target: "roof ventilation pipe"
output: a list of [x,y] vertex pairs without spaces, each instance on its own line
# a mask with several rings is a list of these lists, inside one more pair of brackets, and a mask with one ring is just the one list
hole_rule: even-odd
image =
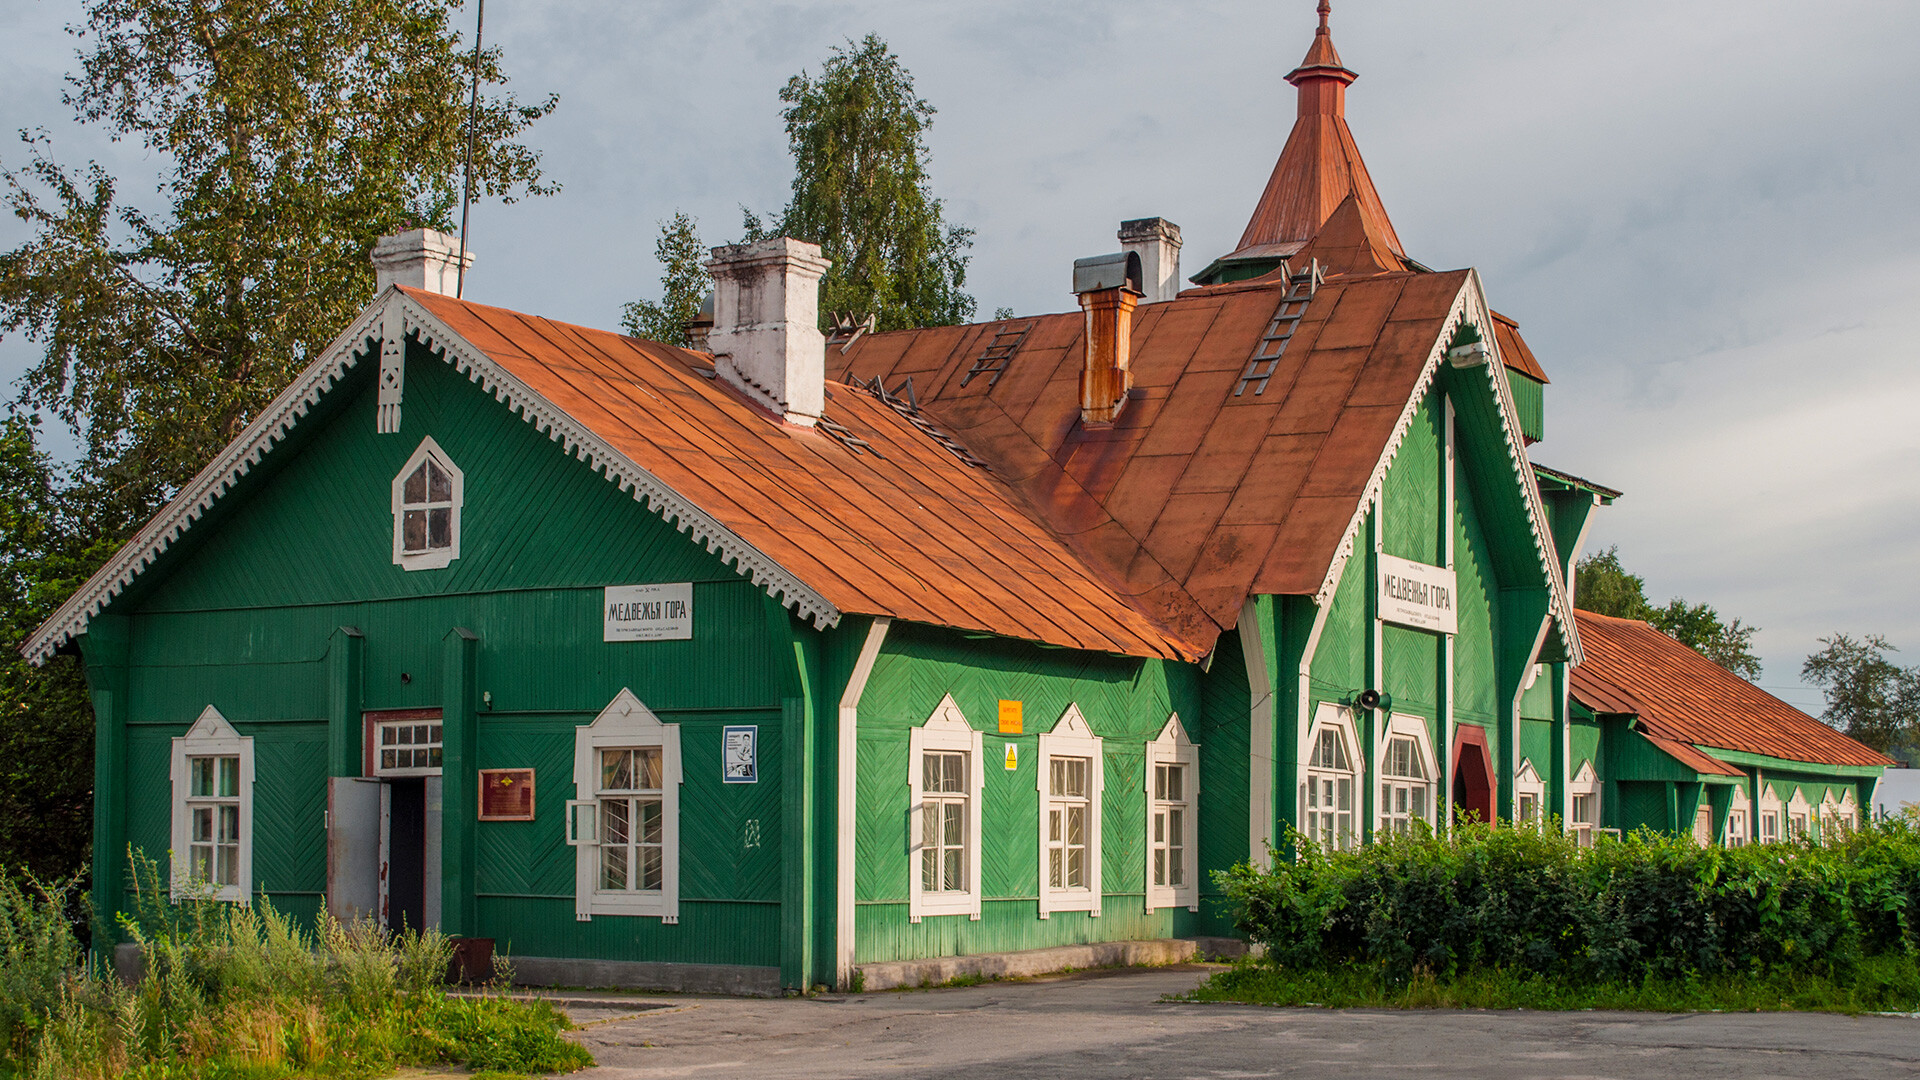
[[822,415],[825,396],[825,338],[819,327],[818,283],[831,263],[821,256],[821,247],[785,236],[751,243],[715,247],[708,267],[715,285],[712,327],[706,340],[715,358],[716,374],[786,422],[811,427]]
[[1136,251],[1121,252],[1076,260],[1074,267],[1074,290],[1085,315],[1085,362],[1081,380],[1081,411],[1083,424],[1106,425],[1117,419],[1131,386],[1130,337],[1133,311],[1143,294],[1142,260]]
[[472,250],[461,253],[458,238],[433,230],[421,228],[379,238],[370,255],[376,272],[376,291],[382,292],[394,284],[448,296],[456,295],[463,254],[465,267],[471,268],[474,256]]
[[1143,290],[1143,303],[1156,303],[1174,299],[1181,288],[1180,251],[1183,242],[1180,227],[1162,217],[1122,221],[1117,235],[1125,252],[1136,254],[1141,259]]

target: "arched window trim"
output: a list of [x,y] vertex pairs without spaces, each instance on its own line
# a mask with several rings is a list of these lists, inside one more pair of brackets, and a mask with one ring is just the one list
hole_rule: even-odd
[[[1375,750],[1374,772],[1381,786],[1395,780],[1405,783],[1406,778],[1389,777],[1386,767],[1392,742],[1401,737],[1413,739],[1425,776],[1426,798],[1425,811],[1418,817],[1430,826],[1435,825],[1434,816],[1438,802],[1438,778],[1440,773],[1426,720],[1418,715],[1393,713],[1382,733]],[[1388,808],[1380,798],[1375,804],[1372,826],[1376,834],[1387,828]]]
[[[1038,736],[1038,788],[1040,803],[1038,838],[1039,919],[1048,919],[1053,911],[1086,911],[1096,918],[1101,914],[1102,880],[1102,832],[1104,773],[1103,744],[1075,704],[1070,704],[1051,730]],[[1086,885],[1080,888],[1052,887],[1050,870],[1050,819],[1056,800],[1051,787],[1051,762],[1054,757],[1090,759],[1086,798]]]
[[[1569,834],[1574,837],[1578,846],[1590,846],[1602,820],[1601,785],[1592,759],[1584,760],[1568,788],[1569,810],[1565,825]],[[1579,814],[1575,798],[1588,799],[1585,818]]]
[[[1332,845],[1337,850],[1351,849],[1362,841],[1362,809],[1367,776],[1364,757],[1360,754],[1357,728],[1350,709],[1331,703],[1321,703],[1301,749],[1300,781],[1297,790],[1297,819],[1301,824],[1301,830],[1311,838],[1325,843],[1322,831],[1315,829],[1309,819],[1309,787],[1319,778],[1334,778],[1336,798],[1338,778],[1344,777],[1351,781],[1351,807],[1349,812],[1353,825],[1347,833],[1334,835]],[[1343,742],[1351,771],[1345,772],[1311,765],[1323,730],[1334,730]]]
[[[171,896],[176,902],[185,895],[203,894],[222,901],[248,902],[252,888],[254,738],[240,735],[218,710],[209,703],[185,734],[171,740],[172,811],[171,816]],[[222,804],[236,807],[237,874],[235,882],[225,885],[191,881],[194,806],[198,804]],[[191,758],[237,758],[237,785],[229,804],[227,796],[196,797]]]
[[[1198,744],[1193,743],[1176,713],[1170,716],[1158,737],[1145,745],[1143,787],[1145,796],[1144,873],[1147,913],[1162,907],[1185,907],[1192,912],[1199,909],[1198,821],[1200,793],[1200,777],[1198,769]],[[1156,769],[1160,765],[1179,766],[1182,771],[1181,826],[1169,836],[1169,842],[1176,837],[1181,845],[1182,885],[1155,885],[1154,857],[1157,847],[1154,831],[1156,812],[1169,812],[1175,801],[1160,799],[1155,789]]]
[[[424,439],[391,482],[391,507],[393,518],[393,563],[408,571],[444,568],[460,556],[464,494],[464,474],[430,435]],[[405,551],[404,516],[406,505],[404,489],[406,481],[429,457],[448,474],[451,482],[450,546],[415,552]],[[436,506],[441,504],[430,503],[417,506]]]

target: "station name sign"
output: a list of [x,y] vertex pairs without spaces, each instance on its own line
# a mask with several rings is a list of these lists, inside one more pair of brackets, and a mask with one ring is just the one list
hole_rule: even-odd
[[692,587],[690,583],[611,586],[605,588],[604,611],[604,642],[627,641],[686,640],[692,637]]
[[1379,613],[1385,622],[1448,634],[1457,634],[1456,575],[1454,570],[1381,554],[1379,559]]

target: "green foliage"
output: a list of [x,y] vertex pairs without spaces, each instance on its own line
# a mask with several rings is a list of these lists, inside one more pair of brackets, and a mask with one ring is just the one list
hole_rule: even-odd
[[[926,173],[924,136],[935,110],[915,93],[912,76],[878,35],[834,49],[816,80],[804,72],[791,78],[780,95],[795,168],[791,198],[775,232],[820,245],[833,264],[820,285],[823,310],[875,315],[880,331],[965,322],[975,312],[975,300],[963,291],[973,230],[944,223],[942,201],[931,196]],[[750,213],[743,214],[749,241],[765,234],[765,227]]]
[[298,1075],[380,1076],[402,1066],[449,1065],[524,1073],[568,1072],[593,1063],[585,1050],[558,1037],[570,1024],[545,1001],[526,1002],[495,995],[451,996],[442,984],[453,949],[438,933],[389,935],[369,922],[345,926],[323,912],[314,933],[261,899],[253,906],[224,903],[196,895],[167,896],[155,862],[133,853],[129,910],[120,923],[139,949],[145,971],[135,987],[85,967],[74,940],[60,937],[61,905],[53,890],[36,894],[0,887],[0,986],[0,1013],[11,1041],[0,1045],[0,1072],[53,1078],[135,1078],[244,1077],[268,1080]]
[[711,276],[705,268],[710,253],[698,238],[695,220],[683,212],[676,212],[671,221],[661,223],[661,232],[656,244],[656,256],[662,267],[663,296],[659,302],[640,300],[628,303],[623,310],[622,325],[630,335],[682,347],[688,343],[686,328],[698,315],[702,301],[712,290]]
[[1620,561],[1616,545],[1582,558],[1576,565],[1575,597],[1580,608],[1600,614],[1644,621],[1691,648],[1727,670],[1751,681],[1761,677],[1762,665],[1750,646],[1757,629],[1736,618],[1725,622],[1714,608],[1705,604],[1690,604],[1677,596],[1658,609],[1645,597],[1643,579],[1626,571]]
[[91,847],[92,713],[77,659],[57,656],[36,670],[15,649],[105,557],[110,545],[92,540],[85,508],[95,500],[86,488],[73,486],[36,446],[37,419],[14,410],[0,420],[0,649],[0,801],[0,866],[22,866],[48,880],[83,870]]
[[[163,170],[156,187],[165,209],[153,214],[117,199],[118,180],[96,164],[75,173],[58,164],[44,135],[26,134],[25,162],[5,171],[7,206],[32,236],[0,259],[0,334],[23,334],[44,346],[44,358],[23,378],[24,397],[82,431],[88,466],[141,519],[195,472],[336,335],[372,294],[371,246],[379,236],[418,224],[450,229],[459,199],[474,55],[449,27],[450,0],[324,0],[292,6],[261,0],[207,4],[189,0],[93,0],[75,33],[84,45],[66,99],[79,120],[147,149]],[[535,152],[513,140],[554,107],[554,99],[524,106],[510,96],[481,95],[475,130],[474,185],[482,197],[546,193]],[[479,79],[490,87],[505,83],[497,48],[478,58]]]
[[1805,659],[1801,677],[1823,688],[1828,703],[1822,719],[1867,745],[1910,761],[1920,758],[1920,667],[1901,667],[1885,656],[1896,648],[1879,635],[1869,635],[1859,641],[1838,632],[1831,637],[1818,639],[1825,648]]
[[1460,825],[1449,835],[1390,836],[1355,851],[1325,853],[1296,835],[1300,857],[1262,872],[1245,863],[1215,876],[1235,909],[1236,926],[1285,970],[1326,972],[1354,964],[1402,984],[1420,974],[1442,978],[1488,970],[1582,982],[1637,985],[1646,981],[1778,972],[1845,981],[1866,958],[1888,956],[1912,964],[1920,953],[1920,826],[1898,819],[1858,830],[1827,845],[1797,842],[1730,849],[1697,846],[1689,839],[1644,832],[1582,848],[1555,830]]

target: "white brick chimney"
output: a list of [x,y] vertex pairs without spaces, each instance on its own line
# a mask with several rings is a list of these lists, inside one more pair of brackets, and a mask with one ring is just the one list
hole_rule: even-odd
[[[456,295],[462,253],[458,237],[423,228],[383,237],[374,244],[371,256],[376,272],[376,291],[383,292],[391,285],[401,285],[449,296]],[[473,251],[464,252],[465,265],[470,268],[473,261]]]
[[825,389],[825,337],[819,328],[818,284],[830,264],[816,245],[781,236],[752,243],[715,247],[707,267],[715,282],[713,324],[707,340],[719,376],[789,423],[811,427],[823,413]]
[[1174,299],[1183,286],[1179,271],[1182,237],[1180,228],[1162,217],[1122,221],[1118,234],[1123,251],[1138,254],[1142,263],[1144,292],[1141,303],[1155,303]]

